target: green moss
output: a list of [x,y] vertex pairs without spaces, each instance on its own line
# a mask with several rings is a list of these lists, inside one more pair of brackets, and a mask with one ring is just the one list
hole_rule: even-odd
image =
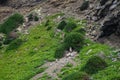
[[66,25],[64,30],[67,32],[70,32],[77,27],[76,23],[72,22],[67,22],[67,25]]
[[[41,71],[41,70],[37,68],[44,64],[45,61],[52,61],[54,58],[54,54],[56,49],[59,42],[59,40],[55,38],[51,38],[49,34],[52,32],[53,32],[52,29],[49,31],[47,31],[45,25],[44,27],[44,23],[39,24],[41,25],[37,25],[29,29],[29,35],[22,34],[19,36],[19,40],[17,39],[9,44],[8,46],[4,46],[4,48],[0,50],[0,55],[2,56],[0,60],[0,79],[5,80],[28,80]],[[50,22],[49,26],[55,27],[52,23],[55,23],[51,20],[51,24]],[[22,39],[22,43],[21,41]]]
[[[120,68],[119,70],[120,66],[120,62],[118,61],[116,62],[114,62],[106,68],[104,70],[100,71],[96,74],[95,74],[92,76],[94,80],[119,80],[120,78]],[[103,76],[105,77],[102,77]]]
[[90,40],[86,40],[84,41],[86,45],[84,46],[83,47],[80,52],[80,58],[83,63],[84,63],[91,57],[97,55],[102,52],[105,56],[109,55],[111,52],[112,51],[110,47],[109,49],[109,46],[97,43],[93,42],[90,41]]
[[14,14],[8,18],[5,22],[1,24],[0,28],[0,32],[7,34],[8,34],[13,30],[17,28],[18,26],[24,22],[24,19],[22,15],[17,13],[15,14]]
[[63,80],[89,80],[89,77],[86,73],[82,72],[74,72],[70,74],[69,74],[62,79]]
[[84,39],[83,35],[82,35],[78,33],[74,32],[69,34],[65,37],[64,42],[65,46],[68,50],[71,46],[74,50],[78,51],[80,50],[80,49],[84,44]]
[[64,45],[62,45],[58,47],[55,52],[55,58],[62,58],[63,57],[65,53],[65,49]]
[[38,21],[39,20],[38,16],[34,16],[34,21]]
[[65,22],[67,21],[62,20],[64,21],[62,21],[59,23],[57,28],[61,30],[63,30],[65,27],[67,23]]
[[81,70],[84,71],[89,74],[93,74],[98,72],[98,71],[102,70],[107,67],[107,64],[104,60],[97,56],[94,56],[90,58],[82,68]]
[[31,21],[34,19],[34,18],[32,13],[28,15],[28,20]]

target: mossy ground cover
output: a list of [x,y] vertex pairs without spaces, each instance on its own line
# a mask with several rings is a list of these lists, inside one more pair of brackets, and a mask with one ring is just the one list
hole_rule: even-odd
[[[55,61],[54,54],[58,46],[59,45],[61,44],[61,40],[62,40],[60,37],[62,33],[61,32],[57,34],[55,31],[58,25],[59,24],[54,21],[55,18],[56,20],[57,16],[62,16],[63,14],[61,13],[59,14],[57,14],[47,17],[45,21],[44,21],[40,24],[29,29],[29,34],[20,34],[19,38],[16,38],[18,39],[12,41],[10,44],[3,46],[0,50],[0,79],[5,80],[28,80],[34,76],[36,74],[44,71],[44,67],[43,69],[38,68],[46,62],[49,61]],[[79,28],[83,27],[82,26],[81,24],[77,24],[80,25]],[[79,21],[75,21],[75,23],[81,22]],[[67,19],[67,21],[71,20],[73,19]],[[48,30],[49,26],[51,28]]]
[[[59,24],[60,23],[56,23],[53,19],[58,17],[56,16],[59,16],[64,15],[60,13],[61,14],[56,14],[52,16],[47,17],[47,20],[42,23],[39,25],[33,27],[29,30],[29,34],[28,35],[22,34],[20,36],[17,40],[17,42],[15,40],[8,45],[0,49],[0,80],[28,80],[34,76],[36,74],[44,71],[46,69],[44,68],[38,68],[46,62],[55,60],[54,55],[56,50],[61,43],[62,38],[60,36],[62,33],[55,34],[55,30]],[[84,40],[84,44],[81,49],[80,47],[79,57],[76,58],[81,62],[75,67],[73,66],[68,64],[68,65],[64,67],[58,75],[61,78],[65,79],[66,76],[67,78],[72,74],[78,72],[82,73],[81,69],[89,59],[93,56],[99,55],[99,53],[104,53],[106,57],[112,54],[115,56],[118,55],[115,53],[111,51],[113,50],[109,47],[105,45],[93,42],[89,40],[85,39]],[[111,58],[108,58],[108,57],[104,59],[107,63],[108,65],[105,69],[101,70],[94,74],[90,74],[84,73],[87,74],[91,78],[94,80],[120,80],[119,78],[120,70],[120,62],[118,61],[112,62]],[[71,32],[66,32],[63,28],[63,32],[67,35],[73,32],[81,33],[81,31],[84,36],[85,34],[83,27],[85,26],[85,21],[74,20],[73,18],[69,18],[66,22],[68,22],[72,21],[72,23],[76,23],[76,26],[78,26],[71,31]],[[42,76],[44,77],[39,80],[49,80],[49,75],[47,76]],[[80,76],[76,74],[75,75],[76,78],[82,77],[80,74]],[[20,42],[20,43],[16,43],[18,42]],[[74,79],[73,77],[75,76],[71,77]]]
[[10,16],[10,17],[5,20],[5,22],[0,25],[0,32],[7,34],[11,33],[10,32],[18,27],[20,26],[18,25],[21,25],[24,21],[24,19],[22,15],[17,13],[14,14]]
[[41,24],[33,27],[29,30],[29,34],[28,35],[22,34],[21,35],[17,40],[15,40],[8,45],[4,47],[0,50],[0,80],[28,80],[33,76],[36,74],[41,72],[45,70],[42,69],[42,70],[37,67],[39,67],[47,61],[51,61],[55,60],[54,56],[54,52],[59,42],[59,39],[51,37],[50,33],[51,34],[53,32],[55,25],[53,25],[54,23],[51,19],[51,23],[48,25],[52,26],[52,29],[49,31],[47,31],[45,25],[44,27],[44,23]]
[[[59,77],[62,77],[64,79],[65,77],[69,77],[69,75],[73,74],[71,73],[80,72],[86,72],[81,70],[84,66],[85,64],[86,66],[87,61],[91,58],[95,56],[99,56],[107,63],[107,66],[103,69],[99,70],[98,72],[93,74],[89,74],[89,71],[88,73],[90,77],[90,79],[95,80],[120,80],[119,73],[120,75],[120,64],[119,59],[116,61],[112,61],[112,57],[114,57],[115,58],[117,54],[118,53],[114,53],[113,50],[115,50],[109,47],[109,46],[93,42],[89,40],[85,40],[85,42],[88,44],[84,46],[81,50],[79,54],[79,58],[78,56],[77,59],[80,60],[80,62],[76,67],[64,68],[62,70],[60,74],[59,72]],[[103,55],[104,53],[104,56],[100,56],[101,52]],[[94,59],[92,63],[94,63],[97,61],[95,60],[94,62]],[[107,57],[111,55],[114,55],[110,58],[111,57]],[[94,65],[98,65],[100,64],[96,64]],[[78,79],[77,79],[75,80],[80,80]],[[102,64],[101,66],[103,66]],[[88,65],[87,67],[89,67]],[[72,77],[74,77],[73,75]]]

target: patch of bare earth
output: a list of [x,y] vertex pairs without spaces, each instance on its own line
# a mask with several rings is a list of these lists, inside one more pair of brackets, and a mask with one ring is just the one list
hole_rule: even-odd
[[42,66],[38,68],[42,68],[47,67],[47,69],[45,71],[34,76],[31,80],[38,80],[39,79],[45,74],[49,75],[52,79],[50,80],[56,79],[60,80],[62,79],[58,78],[57,74],[60,73],[61,69],[65,66],[66,66],[67,63],[70,63],[74,66],[78,65],[77,64],[76,60],[75,62],[74,60],[77,55],[77,53],[75,52],[71,52],[73,53],[67,53],[66,56],[58,60],[57,58],[56,61],[51,62],[47,62]]
[[4,7],[0,6],[0,22],[6,18],[6,17],[11,15],[13,12],[15,10],[9,7]]

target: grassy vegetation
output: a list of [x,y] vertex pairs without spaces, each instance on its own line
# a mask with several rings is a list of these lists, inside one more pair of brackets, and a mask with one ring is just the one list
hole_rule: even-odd
[[[79,60],[80,59],[80,64],[77,65],[76,67],[64,68],[62,69],[61,73],[59,74],[59,77],[62,77],[64,79],[65,77],[68,77],[70,75],[79,71],[79,72],[86,72],[86,71],[80,69],[83,69],[83,67],[85,67],[85,64],[87,68],[84,69],[87,69],[87,70],[90,69],[90,71],[88,71],[88,73],[89,75],[88,76],[90,76],[90,77],[92,80],[120,80],[120,77],[119,77],[120,75],[119,74],[120,74],[120,62],[119,62],[119,59],[116,60],[116,61],[113,61],[112,58],[117,58],[118,52],[113,52],[114,49],[112,49],[109,46],[103,45],[103,44],[95,43],[89,40],[85,40],[86,43],[87,43],[87,45],[84,45],[84,47],[80,50],[79,57],[77,58]],[[92,70],[94,68],[94,69],[98,69],[98,65],[99,67],[102,66],[103,67],[104,65],[105,64],[105,67],[96,72],[96,70]],[[100,57],[92,60],[91,58],[93,58],[94,56],[99,56]],[[94,74],[90,74],[90,71],[95,72]],[[89,60],[91,60],[91,62],[89,63],[89,65],[86,65],[89,62]],[[104,64],[98,63],[97,63],[102,61]],[[75,79],[75,80],[79,80],[79,79]],[[79,75],[79,77],[82,75]],[[106,66],[106,64],[108,65]],[[89,65],[91,65],[90,67]],[[69,79],[71,79],[70,77]],[[101,55],[103,55],[101,56]],[[112,56],[110,57],[110,56]],[[103,58],[101,59],[101,58]],[[99,61],[97,62],[97,61]],[[105,63],[105,62],[107,62]],[[99,65],[101,65],[99,66]],[[99,58],[100,58],[100,59]]]
[[16,29],[19,25],[23,23],[24,19],[22,15],[17,13],[15,14],[14,14],[7,19],[6,20],[5,22],[0,25],[0,32],[7,34],[9,34],[12,30]]
[[107,64],[104,60],[97,56],[94,56],[90,58],[89,59],[86,63],[82,68],[81,70],[84,71],[89,74],[94,74],[101,70],[105,69],[107,66]]
[[72,49],[79,52],[80,48],[84,45],[84,35],[81,34],[76,32],[73,32],[69,34],[65,37],[64,42],[66,49],[67,49],[71,48],[69,47],[74,48]]
[[[79,52],[82,47],[84,44],[84,35],[85,37],[84,31],[81,31],[77,32],[77,31],[82,29],[83,25],[79,23],[84,23],[82,21],[76,20],[73,18],[69,18],[67,19],[62,21],[58,24],[57,29],[63,30],[61,31],[62,33],[61,37],[62,35],[63,38],[62,43],[61,41],[62,46],[61,44],[57,49],[55,53],[55,57],[57,58],[61,58],[65,55],[65,51],[68,50],[70,49],[68,48],[72,48],[74,50]],[[47,23],[49,22],[48,20]]]
[[72,73],[62,79],[63,80],[89,80],[90,79],[88,75],[84,72],[76,72]]
[[[92,80],[120,80],[120,62],[118,58],[117,61],[113,61],[112,58],[116,58],[118,54],[118,52],[113,52],[113,49],[112,49],[108,46],[101,44],[93,42],[87,39],[81,38],[81,35],[85,35],[84,27],[85,25],[85,21],[81,21],[71,18],[65,19],[66,23],[70,22],[75,23],[75,25],[78,27],[72,28],[72,32],[66,32],[63,28],[63,31],[59,32],[55,32],[55,29],[57,29],[59,24],[54,21],[58,16],[62,16],[63,14],[59,13],[61,14],[57,14],[47,17],[45,21],[40,24],[29,29],[29,33],[28,35],[22,34],[21,35],[19,38],[13,41],[9,44],[5,46],[0,49],[0,79],[3,80],[28,80],[34,76],[35,74],[43,72],[46,68],[38,68],[41,66],[46,62],[49,61],[53,61],[56,59],[54,58],[62,57],[64,54],[65,45],[60,46],[60,44],[65,43],[69,44],[71,46],[75,45],[75,48],[79,49],[79,57],[75,58],[78,59],[80,62],[75,68],[72,64],[68,63],[61,71],[58,75],[63,80],[83,80],[87,78],[92,78]],[[96,73],[92,74],[87,74],[85,70],[81,71],[82,67],[84,67],[88,62],[90,63],[97,63],[98,66],[100,60],[104,60],[103,62],[105,61],[107,65],[108,66],[103,69],[99,70],[98,69]],[[46,74],[41,78],[38,80],[48,80],[52,78],[48,75]],[[70,36],[67,40],[62,38],[61,39],[61,35],[64,33],[65,34],[65,38],[70,35]],[[91,57],[95,57],[93,56],[98,56],[101,58],[93,58],[91,61]],[[81,44],[82,41],[82,48],[81,45],[78,46],[77,44]],[[71,35],[69,34],[72,34],[75,33],[71,38]],[[96,68],[96,64],[95,65],[94,67]],[[88,65],[91,67],[93,66]],[[84,45],[83,43],[84,41]]]
[[[49,31],[46,30],[46,28],[43,23],[30,29],[29,31],[29,35],[20,34],[22,35],[16,40],[12,42],[7,46],[1,49],[0,52],[0,79],[5,80],[28,80],[33,76],[39,72],[41,72],[41,69],[37,68],[46,62],[47,61],[51,61],[55,60],[54,55],[54,53],[57,47],[59,41],[60,40],[56,38],[52,38],[49,34],[51,34],[52,33],[54,29]],[[49,25],[52,25],[50,26],[55,27],[53,20]],[[42,71],[44,71],[43,69]]]
[[[45,71],[38,68],[39,67],[45,63],[47,61],[51,61],[55,60],[54,55],[55,52],[59,44],[61,44],[61,40],[63,40],[59,37],[63,34],[60,32],[61,33],[56,33],[55,30],[56,29],[58,24],[54,22],[54,17],[56,20],[57,16],[61,16],[61,14],[56,14],[51,17],[47,17],[47,21],[42,22],[41,24],[34,27],[29,30],[29,35],[21,34],[21,35],[18,39],[14,40],[9,44],[5,46],[1,49],[0,50],[0,69],[0,79],[7,80],[28,80],[33,76],[39,72]],[[8,24],[12,26],[9,30],[7,29],[6,28],[4,33],[6,33],[10,32],[13,28],[14,25],[12,24]],[[5,23],[1,24],[7,26],[6,22],[7,23],[10,23],[8,18],[8,20],[5,21]],[[10,21],[12,21],[11,19],[10,17]],[[51,28],[48,27],[50,26]],[[10,27],[5,27],[8,28]],[[16,13],[15,15],[17,15]],[[13,16],[12,18],[14,18]],[[6,32],[7,31],[9,32]]]
[[55,56],[53,57],[58,58],[62,58],[64,56],[65,50],[66,49],[64,45],[60,45],[56,50],[55,52]]
[[62,20],[64,21],[62,21],[59,23],[57,28],[61,30],[63,30],[65,27],[67,23],[65,22],[67,21]]

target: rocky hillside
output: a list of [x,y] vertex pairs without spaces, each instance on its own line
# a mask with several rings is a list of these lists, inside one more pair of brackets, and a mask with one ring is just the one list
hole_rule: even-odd
[[0,80],[120,80],[120,35],[120,0],[1,0],[0,3]]
[[[90,35],[95,36],[96,36],[97,33],[98,37],[98,40],[99,38],[102,43],[107,43],[115,46],[119,46],[120,40],[119,41],[120,37],[119,39],[120,31],[119,23],[120,5],[120,1],[118,0],[96,0],[92,1],[94,0],[88,0],[90,1],[85,1],[89,3],[90,4],[86,4],[90,6],[87,8],[85,12],[88,12],[86,16],[87,20],[91,22],[98,24],[96,25],[92,25],[94,29],[98,30],[97,31],[94,35],[94,31],[93,34]],[[101,40],[102,38],[102,42]],[[99,32],[101,33],[98,33]]]
[[[53,1],[47,0],[48,1],[42,0],[8,0],[5,2],[7,3],[1,6],[8,6],[12,7],[11,9],[7,7],[1,7],[0,11],[1,15],[1,19],[7,15],[11,14],[13,11],[13,13],[17,11],[18,12],[26,14],[30,11],[31,11],[31,9],[35,8],[35,6],[41,5],[42,10],[43,14],[48,15],[46,14],[51,14],[63,11],[63,12],[67,14],[66,16],[74,16],[76,18],[87,19],[88,23],[87,33],[88,37],[94,40],[100,41],[102,43],[106,43],[115,47],[119,47],[120,45],[118,44],[120,40],[119,39],[120,30],[119,25],[119,18],[120,10],[119,12],[120,5],[120,1],[118,0],[90,0],[86,1],[82,0],[51,0]],[[115,37],[115,41],[114,39]],[[45,3],[42,3],[43,2]],[[19,9],[16,9],[17,8]]]

